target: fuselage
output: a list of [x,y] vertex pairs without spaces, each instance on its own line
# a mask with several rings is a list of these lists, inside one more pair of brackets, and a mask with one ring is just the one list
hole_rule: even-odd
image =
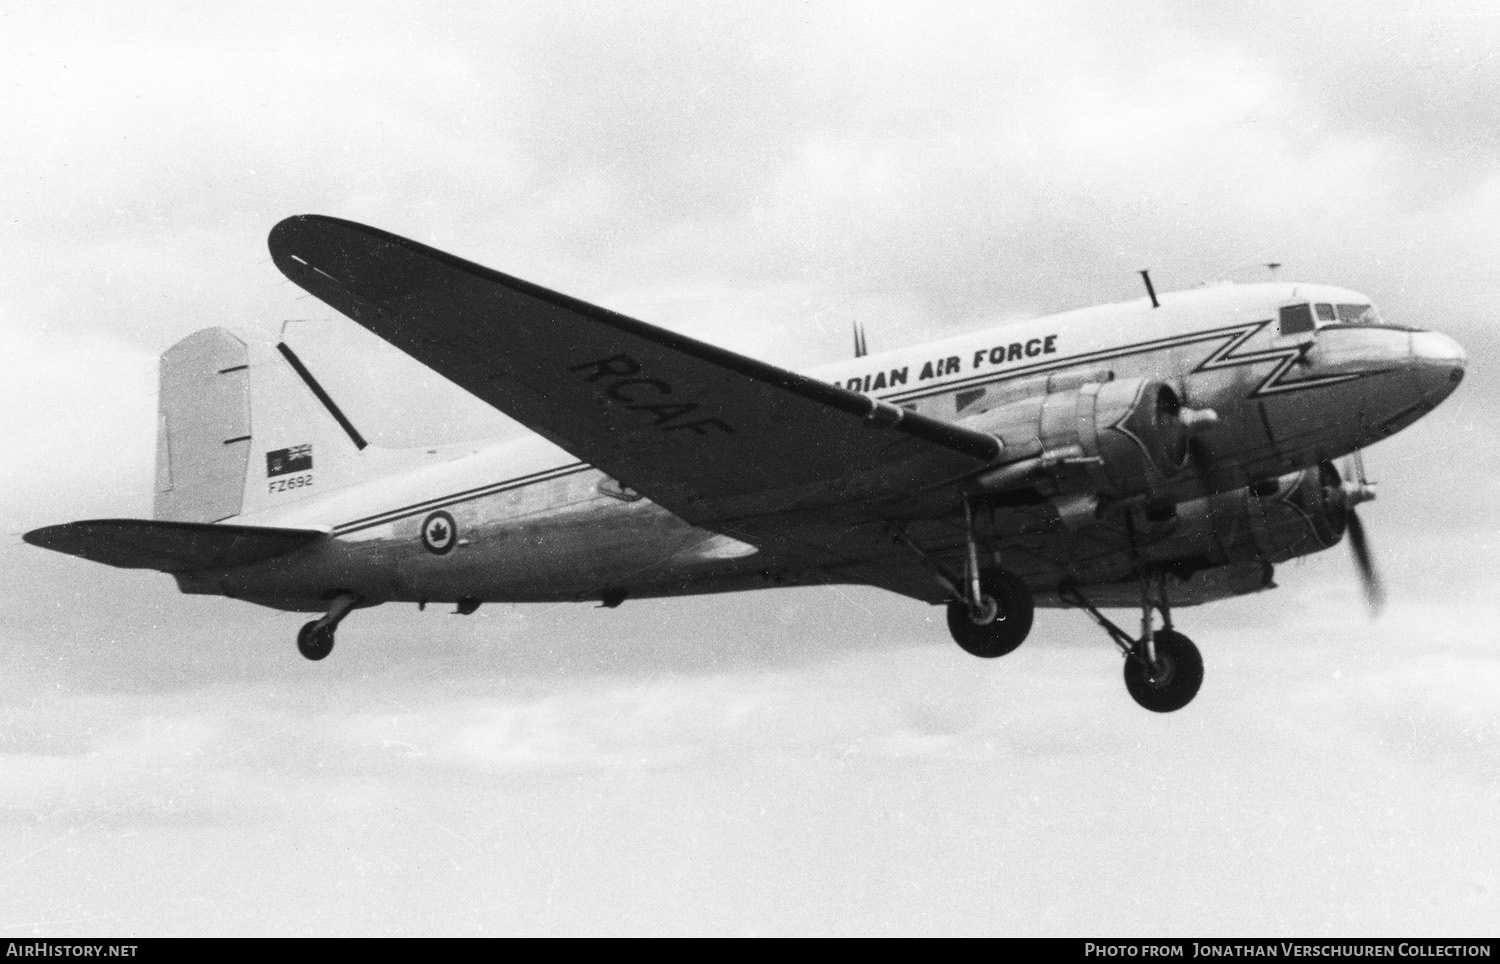
[[[1172,478],[1167,495],[1181,505],[1318,466],[1397,432],[1434,408],[1457,386],[1466,361],[1460,346],[1444,335],[1386,323],[1366,297],[1347,289],[1310,283],[1208,287],[1161,296],[1159,308],[1144,299],[1002,324],[935,342],[823,366],[805,374],[944,421],[981,424],[985,413],[1023,397],[1120,379],[1151,378],[1170,384],[1186,407],[1214,412],[1218,422],[1196,439],[1198,460],[1215,466],[1209,475],[1186,466]],[[268,507],[231,521],[255,525],[322,527],[333,536],[308,550],[236,570],[179,575],[183,591],[224,594],[286,608],[316,610],[334,592],[352,592],[367,602],[599,600],[626,588],[633,597],[682,594],[766,586],[765,565],[752,545],[690,525],[538,436],[453,452],[418,468],[310,497],[317,487],[293,485],[271,495]]]

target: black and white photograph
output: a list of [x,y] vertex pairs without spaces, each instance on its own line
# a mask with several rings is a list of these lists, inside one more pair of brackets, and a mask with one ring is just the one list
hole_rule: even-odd
[[1500,921],[1500,374],[1500,8],[1484,0],[1277,2],[657,2],[0,3],[0,937],[13,941],[272,937],[941,936],[1166,939],[1195,956],[1194,938],[1492,938]]

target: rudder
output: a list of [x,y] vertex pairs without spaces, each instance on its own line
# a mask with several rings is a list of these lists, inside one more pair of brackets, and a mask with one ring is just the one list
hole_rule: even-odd
[[249,348],[245,342],[224,328],[209,328],[185,337],[162,355],[160,363],[156,487],[153,516],[159,520],[186,522],[215,522],[240,514],[251,443]]

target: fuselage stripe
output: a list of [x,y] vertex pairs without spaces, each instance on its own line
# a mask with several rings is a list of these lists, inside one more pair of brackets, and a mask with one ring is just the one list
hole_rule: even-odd
[[391,522],[414,515],[459,503],[501,493],[529,485],[553,480],[593,469],[588,463],[577,462],[426,500],[340,524],[334,527],[333,535],[342,535]]
[[[1001,371],[972,376],[926,387],[877,396],[884,400],[899,402],[947,394],[961,388],[1004,381],[1070,368],[1077,365],[1111,360],[1155,351],[1181,347],[1228,336],[1232,338],[1237,335],[1248,336],[1270,322],[1257,321],[1173,336],[1046,361]],[[1258,359],[1245,359],[1246,363]]]
[[988,385],[1152,352],[1169,350],[1222,338],[1226,341],[1189,373],[1227,369],[1268,362],[1279,362],[1248,395],[1253,398],[1290,392],[1348,381],[1379,373],[1374,371],[1349,373],[1284,380],[1293,365],[1306,349],[1306,344],[1282,345],[1236,354],[1239,348],[1273,323],[1273,318],[1177,335],[1045,361],[1002,371],[970,376],[921,388],[870,396],[881,400],[896,403],[950,394],[960,389]]

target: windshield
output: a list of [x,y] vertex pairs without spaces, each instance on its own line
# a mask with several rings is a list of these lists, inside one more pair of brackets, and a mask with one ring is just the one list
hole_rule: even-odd
[[1399,328],[1406,328],[1387,321],[1373,305],[1368,303],[1336,303],[1327,302],[1286,306],[1281,309],[1282,334],[1307,331],[1333,324],[1347,326]]
[[1319,304],[1318,309],[1332,308],[1336,313],[1338,322],[1346,324],[1355,325],[1380,325],[1385,323],[1378,310],[1372,305],[1366,304],[1340,304],[1331,306]]

